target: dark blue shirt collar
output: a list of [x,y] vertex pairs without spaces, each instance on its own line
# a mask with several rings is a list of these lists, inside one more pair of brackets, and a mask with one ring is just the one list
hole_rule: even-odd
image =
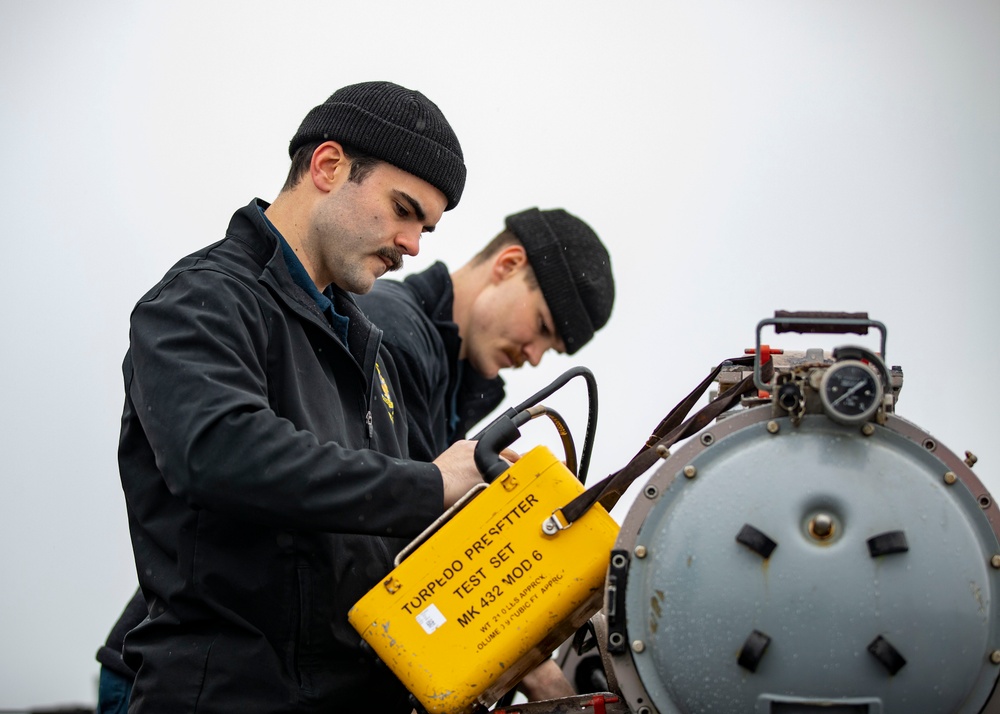
[[268,218],[262,208],[258,206],[261,215],[269,228],[279,241],[284,259],[290,275],[294,282],[308,294],[312,297],[319,309],[327,318],[340,340],[346,345],[349,325],[349,318],[337,313],[332,299],[333,294],[329,285],[324,292],[320,292],[293,250],[278,230]]

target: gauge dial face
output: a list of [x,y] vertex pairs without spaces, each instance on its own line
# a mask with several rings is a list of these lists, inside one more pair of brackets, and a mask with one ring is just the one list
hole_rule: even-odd
[[854,424],[868,420],[878,408],[882,397],[882,388],[878,377],[874,371],[862,362],[849,360],[832,365],[824,375],[821,383],[820,396],[824,409],[829,417],[841,423]]

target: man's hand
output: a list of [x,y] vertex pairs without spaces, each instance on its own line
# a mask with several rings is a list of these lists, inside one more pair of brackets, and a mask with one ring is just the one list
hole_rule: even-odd
[[449,508],[474,486],[483,482],[483,478],[476,467],[474,461],[474,451],[477,442],[470,440],[462,440],[456,442],[438,456],[433,462],[441,471],[444,489],[444,509]]
[[520,454],[516,452],[509,448],[506,448],[501,451],[500,456],[501,458],[511,464],[515,462],[520,459]]
[[556,662],[552,659],[548,659],[526,674],[517,687],[531,701],[549,700],[575,696],[577,693]]

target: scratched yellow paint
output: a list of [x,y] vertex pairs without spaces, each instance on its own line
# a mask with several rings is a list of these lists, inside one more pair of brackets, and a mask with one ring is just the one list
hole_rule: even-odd
[[477,703],[488,707],[601,608],[606,569],[619,526],[598,504],[569,528],[551,536],[543,534],[542,522],[584,490],[582,485],[547,448],[540,446],[529,452],[464,507],[354,606],[348,615],[352,625],[430,714],[461,714],[472,711]]

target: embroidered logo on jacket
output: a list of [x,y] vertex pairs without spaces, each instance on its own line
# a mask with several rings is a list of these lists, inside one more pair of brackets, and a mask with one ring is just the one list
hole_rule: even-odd
[[388,385],[382,374],[377,360],[375,366],[381,384],[382,400],[386,405],[390,421],[394,422],[394,404],[390,396],[390,393]]

